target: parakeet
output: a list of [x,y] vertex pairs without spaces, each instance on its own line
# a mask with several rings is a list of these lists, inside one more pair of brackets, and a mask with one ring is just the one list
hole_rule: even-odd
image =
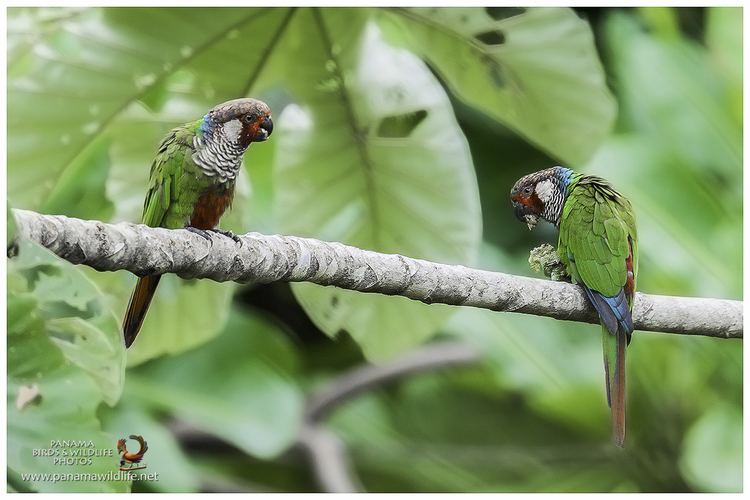
[[[207,231],[216,231],[233,236],[229,233],[215,229],[221,217],[233,200],[235,182],[240,169],[243,155],[251,143],[264,141],[272,134],[273,126],[270,108],[264,103],[256,99],[242,98],[219,104],[198,120],[174,128],[161,142],[151,167],[149,185],[143,208],[142,223],[152,227],[185,228],[209,238]],[[123,330],[126,347],[130,347],[136,338],[160,279],[161,275],[150,275],[139,278],[128,304],[123,323]]]
[[580,284],[600,317],[602,329],[607,400],[611,409],[613,437],[616,444],[622,448],[625,437],[625,352],[633,331],[632,310],[638,270],[638,246],[634,214],[630,203],[605,180],[599,177],[579,174],[565,167],[557,166],[527,175],[517,181],[511,191],[511,199],[516,217],[533,229],[540,218],[550,222],[559,229],[558,255],[574,283]]

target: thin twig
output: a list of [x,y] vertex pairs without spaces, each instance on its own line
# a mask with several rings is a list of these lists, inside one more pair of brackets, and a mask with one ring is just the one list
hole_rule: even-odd
[[308,402],[306,410],[307,419],[313,422],[321,422],[336,407],[345,401],[371,388],[408,375],[434,369],[471,364],[479,361],[480,355],[473,349],[463,343],[455,342],[441,342],[422,348],[404,356],[388,364],[380,365],[366,365],[344,374],[320,392],[311,397]]
[[301,429],[298,438],[298,444],[308,452],[316,478],[324,491],[335,493],[363,491],[352,465],[345,446],[337,436],[323,425],[325,418],[343,403],[369,389],[406,376],[426,371],[476,363],[482,357],[475,350],[459,342],[441,342],[420,348],[390,363],[381,365],[364,365],[353,369],[341,375],[333,380],[319,392],[314,394],[308,399]]

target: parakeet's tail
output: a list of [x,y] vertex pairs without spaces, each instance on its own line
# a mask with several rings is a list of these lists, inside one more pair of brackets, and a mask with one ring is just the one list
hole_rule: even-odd
[[627,341],[627,333],[618,327],[616,334],[611,334],[604,325],[602,325],[603,347],[607,395],[608,403],[611,409],[613,438],[617,446],[623,447],[625,438],[625,356]]
[[161,277],[160,275],[140,277],[130,298],[127,308],[123,323],[123,331],[126,348],[130,347],[134,341],[140,329],[151,301]]

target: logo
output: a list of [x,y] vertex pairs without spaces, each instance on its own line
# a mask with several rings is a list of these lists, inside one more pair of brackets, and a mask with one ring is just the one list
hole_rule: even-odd
[[119,471],[130,471],[144,469],[148,466],[142,462],[143,457],[148,449],[147,443],[141,435],[130,435],[128,439],[135,441],[139,444],[139,448],[137,452],[129,452],[126,445],[127,439],[124,438],[117,441],[117,448],[120,459]]

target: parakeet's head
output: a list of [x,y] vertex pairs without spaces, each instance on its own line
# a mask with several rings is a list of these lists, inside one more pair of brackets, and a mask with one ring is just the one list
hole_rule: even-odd
[[204,126],[210,129],[213,134],[221,133],[227,141],[235,144],[245,150],[250,143],[265,141],[271,134],[273,130],[273,125],[270,108],[262,101],[250,98],[241,98],[222,103],[211,109],[204,117]]
[[573,175],[573,171],[564,167],[557,166],[527,175],[518,180],[513,187],[510,194],[515,216],[527,225],[532,230],[541,218],[557,226],[559,222],[566,194],[567,187]]

